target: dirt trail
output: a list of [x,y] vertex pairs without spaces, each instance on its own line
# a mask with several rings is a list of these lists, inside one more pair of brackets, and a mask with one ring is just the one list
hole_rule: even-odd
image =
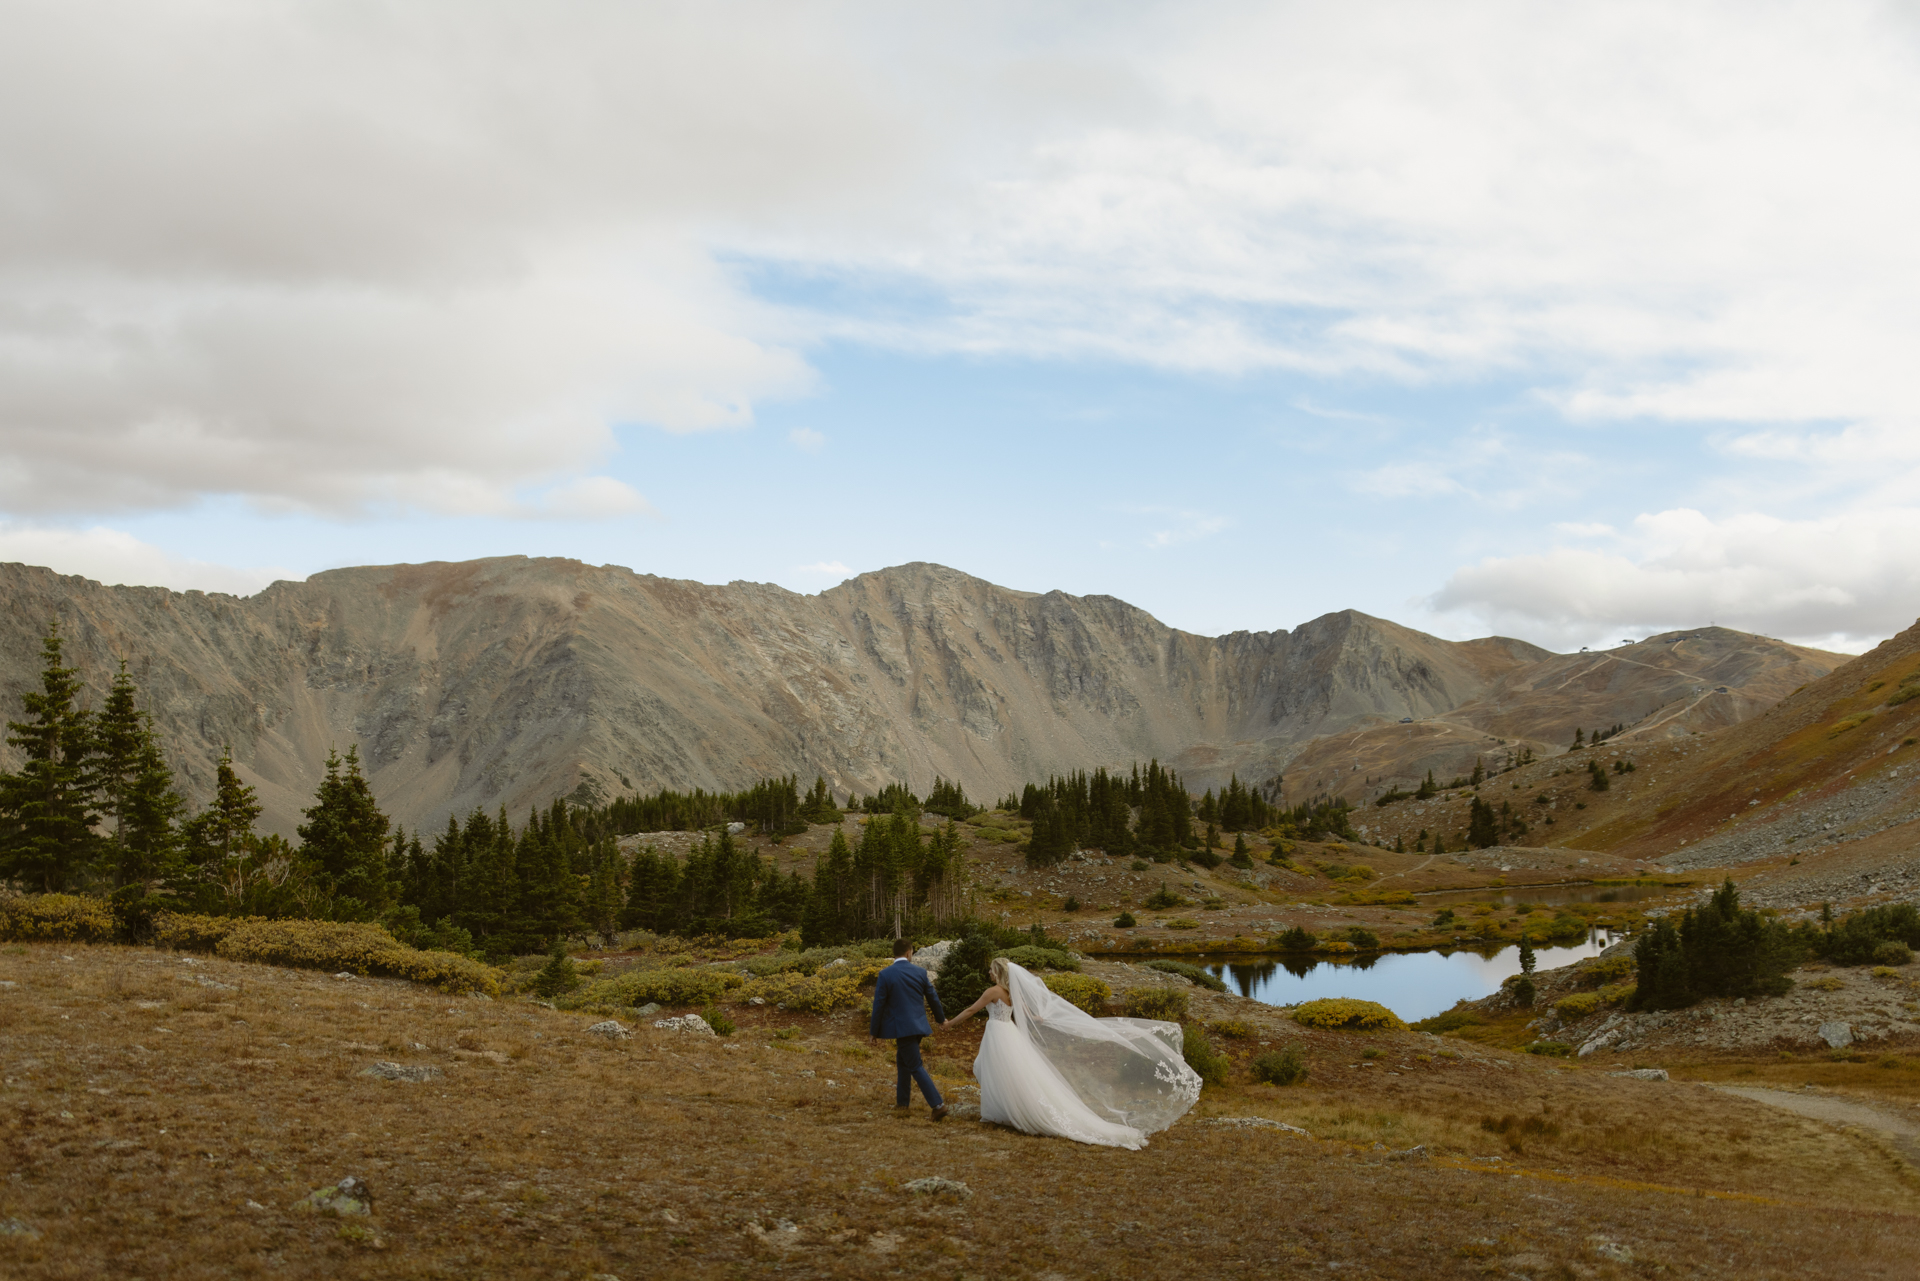
[[1797,1113],[1815,1119],[1871,1131],[1885,1138],[1912,1164],[1920,1169],[1920,1120],[1821,1093],[1786,1091],[1762,1087],[1715,1085],[1710,1088]]

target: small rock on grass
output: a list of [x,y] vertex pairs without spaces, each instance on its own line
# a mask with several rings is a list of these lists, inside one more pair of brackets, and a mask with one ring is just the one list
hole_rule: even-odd
[[609,1019],[592,1025],[585,1029],[588,1034],[601,1036],[611,1040],[622,1040],[631,1038],[631,1031],[617,1021]]
[[1313,1137],[1305,1130],[1270,1118],[1252,1116],[1242,1117],[1213,1118],[1210,1123],[1241,1128],[1256,1128],[1273,1129],[1308,1137]]
[[295,1210],[345,1217],[372,1215],[373,1192],[363,1179],[349,1175],[334,1185],[316,1190],[293,1205]]
[[1635,1259],[1632,1250],[1623,1244],[1597,1236],[1589,1236],[1589,1241],[1594,1253],[1604,1259],[1624,1265],[1631,1265]]
[[1670,1079],[1666,1069],[1648,1068],[1644,1069],[1623,1070],[1610,1073],[1612,1076],[1645,1081],[1666,1081]]
[[39,1235],[36,1229],[19,1219],[15,1218],[0,1219],[0,1236],[12,1236],[35,1237]]
[[656,1029],[710,1036],[717,1035],[709,1024],[697,1013],[656,1021],[653,1025]]
[[972,1192],[966,1183],[949,1179],[939,1176],[930,1176],[910,1181],[903,1185],[904,1189],[910,1193],[921,1195],[951,1194],[964,1198],[971,1198]]
[[647,1018],[659,1012],[662,1007],[657,1003],[648,1002],[647,1004],[637,1008],[635,1014],[637,1018]]
[[387,1061],[376,1061],[360,1074],[390,1080],[419,1083],[440,1078],[443,1074],[440,1068],[429,1065],[410,1066]]
[[1818,1036],[1832,1049],[1843,1049],[1852,1044],[1855,1038],[1850,1024],[1843,1022],[1830,1022],[1819,1025]]

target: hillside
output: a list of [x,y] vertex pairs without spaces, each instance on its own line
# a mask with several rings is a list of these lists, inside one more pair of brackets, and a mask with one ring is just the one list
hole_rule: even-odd
[[[1728,701],[1728,715],[1740,715],[1842,660],[1721,632],[1699,633],[1683,673],[1622,680],[1604,675],[1602,656],[1557,656],[1515,639],[1447,642],[1352,610],[1326,615],[1294,629],[1203,637],[1180,631],[1113,597],[1016,592],[944,567],[917,563],[865,574],[812,597],[764,584],[705,585],[568,560],[512,558],[334,570],[245,598],[104,585],[28,566],[0,565],[0,700],[11,710],[37,674],[39,637],[58,618],[74,661],[97,692],[124,659],[140,682],[190,795],[203,800],[222,744],[261,793],[267,827],[290,833],[331,748],[358,744],[382,803],[405,824],[433,826],[474,806],[525,808],[568,793],[592,798],[663,786],[737,787],[772,773],[822,774],[840,791],[870,791],[901,777],[924,789],[938,773],[987,798],[1053,771],[1157,758],[1175,764],[1198,790],[1234,773],[1264,783],[1283,773],[1317,737],[1444,717],[1473,732],[1551,735],[1557,717],[1598,724],[1637,717],[1703,670],[1752,695]],[[1308,779],[1288,778],[1288,797],[1306,795]]]

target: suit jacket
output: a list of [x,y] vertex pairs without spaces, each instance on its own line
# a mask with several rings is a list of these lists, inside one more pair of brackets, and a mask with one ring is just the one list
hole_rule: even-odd
[[938,995],[926,970],[909,962],[890,964],[876,979],[872,1004],[871,1035],[876,1038],[893,1039],[912,1036],[929,1036],[933,1033],[924,1007],[930,1002],[938,1019],[944,1023],[946,1016]]

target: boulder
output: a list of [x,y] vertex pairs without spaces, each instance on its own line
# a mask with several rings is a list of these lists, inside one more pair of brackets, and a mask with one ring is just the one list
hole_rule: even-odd
[[688,1014],[654,1022],[653,1026],[657,1029],[712,1037],[717,1035],[709,1024],[699,1014]]
[[329,1187],[316,1189],[293,1205],[293,1210],[344,1217],[372,1215],[373,1194],[366,1181],[350,1174]]
[[588,1034],[600,1036],[612,1041],[624,1040],[631,1038],[631,1031],[617,1021],[609,1019],[590,1026],[585,1029]]
[[647,1018],[659,1012],[662,1007],[657,1003],[650,1002],[638,1008],[635,1012],[636,1018]]
[[1670,1079],[1666,1070],[1655,1068],[1616,1071],[1609,1074],[1613,1076],[1646,1081],[1666,1081]]
[[418,1083],[440,1078],[443,1074],[440,1068],[429,1065],[404,1065],[389,1061],[377,1061],[362,1071],[363,1075],[389,1080]]
[[1817,1035],[1832,1049],[1843,1049],[1852,1044],[1855,1039],[1851,1026],[1845,1022],[1829,1022],[1820,1024]]
[[931,977],[937,978],[946,957],[958,940],[942,940],[912,953],[912,963],[926,969]]

